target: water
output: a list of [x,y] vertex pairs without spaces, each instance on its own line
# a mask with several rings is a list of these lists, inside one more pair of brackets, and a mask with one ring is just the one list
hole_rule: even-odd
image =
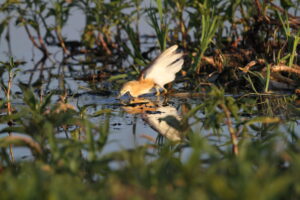
[[[44,88],[47,92],[57,89],[65,89],[61,85],[62,80],[66,82],[64,84],[72,94],[82,94],[75,98],[69,98],[69,103],[75,106],[82,106],[91,105],[87,112],[91,114],[97,110],[106,109],[111,109],[112,113],[110,120],[110,132],[108,145],[105,146],[103,153],[133,148],[148,143],[153,143],[156,139],[159,133],[149,126],[145,120],[147,116],[142,117],[143,113],[130,114],[125,112],[123,108],[119,106],[112,106],[121,102],[116,98],[117,90],[110,96],[102,96],[90,94],[83,88],[90,88],[91,84],[85,81],[74,80],[72,76],[75,72],[70,72],[65,66],[61,66],[65,76],[61,78],[51,78],[51,74],[59,74],[59,63],[53,63],[47,59],[45,66],[53,69],[41,71],[41,65],[37,70],[33,70],[35,64],[42,55],[40,51],[34,48],[23,27],[20,27],[10,24],[11,49],[13,54],[14,60],[23,60],[27,63],[19,67],[20,71],[14,81],[13,88],[13,93],[21,92],[17,85],[20,82],[27,83],[31,77],[31,83],[37,82],[42,74],[45,84]],[[63,30],[63,35],[69,40],[73,40],[80,41],[80,34],[83,30],[85,23],[85,17],[80,10],[73,10],[71,16]],[[3,34],[1,39],[0,56],[0,60],[8,62],[9,54],[8,46],[5,39],[5,34]],[[17,159],[25,158],[30,160],[30,151],[26,148],[15,148],[14,151]],[[56,52],[54,58],[59,62],[62,58],[61,49],[56,47],[49,47],[50,52]],[[142,33],[154,32],[145,21],[143,18],[140,24]],[[91,119],[96,125],[105,120],[103,116],[99,116]],[[175,100],[177,103],[166,108],[171,109],[176,112],[179,100]],[[13,106],[17,106],[23,102],[19,99],[13,99]],[[148,118],[152,117],[160,114],[148,114]],[[79,69],[76,74],[80,77],[82,74]],[[95,83],[96,88],[104,83]],[[60,98],[54,95],[53,102]],[[7,81],[7,75],[3,75],[4,81]],[[1,129],[7,125],[1,125]],[[110,85],[115,83],[107,83]],[[116,85],[116,88],[121,87]],[[164,107],[159,108],[164,110]]]
[[[142,145],[155,143],[160,140],[159,136],[163,135],[165,140],[178,141],[184,138],[176,128],[168,125],[167,121],[163,121],[162,118],[170,117],[168,119],[171,124],[181,120],[184,114],[184,106],[188,104],[191,108],[202,103],[201,98],[187,98],[169,97],[167,100],[162,97],[158,99],[152,95],[148,96],[143,99],[138,99],[130,103],[146,103],[135,106],[121,106],[123,100],[128,104],[130,98],[125,98],[121,101],[116,98],[119,89],[122,83],[118,82],[111,82],[103,81],[93,82],[77,80],[78,77],[87,76],[82,69],[88,67],[83,65],[74,66],[72,71],[65,65],[61,65],[62,57],[62,50],[57,47],[49,47],[49,50],[53,53],[52,60],[47,60],[44,66],[40,65],[36,70],[34,66],[42,56],[41,52],[34,47],[28,38],[23,27],[18,27],[10,24],[11,43],[13,56],[15,60],[25,60],[26,64],[19,66],[20,71],[14,81],[13,94],[21,91],[17,86],[18,82],[28,83],[31,78],[31,83],[42,80],[43,89],[45,93],[56,90],[62,94],[65,90],[69,94],[67,102],[77,107],[89,106],[87,113],[92,114],[100,110],[105,109],[111,110],[110,121],[110,132],[108,142],[103,151],[103,154],[119,150],[135,148]],[[67,25],[63,28],[63,35],[69,40],[74,40],[79,41],[85,24],[85,16],[78,10],[73,10]],[[200,134],[208,139],[213,143],[221,148],[225,148],[224,144],[230,140],[229,134],[226,126],[222,125],[222,135],[213,134],[210,130],[203,130],[203,123],[198,123],[190,127],[195,133],[201,130]],[[5,34],[3,34],[1,39],[0,54],[0,61],[9,61],[9,52],[7,44],[5,40]],[[15,155],[16,159],[30,159],[31,155],[27,148],[14,148]],[[154,32],[143,18],[140,23],[141,34]],[[95,124],[103,123],[106,119],[105,114],[90,119]],[[13,103],[14,107],[22,106],[22,101],[15,96]],[[94,94],[101,90],[112,92],[107,96]],[[59,94],[53,97],[52,101],[55,102],[59,99]],[[185,156],[188,155],[189,149],[187,149],[181,154]],[[7,81],[7,75],[3,74],[4,81]],[[199,114],[198,118],[204,118],[204,115]],[[6,124],[1,124],[0,129],[4,128]],[[0,93],[0,98],[3,98],[4,93]],[[59,137],[66,137],[62,132]],[[196,120],[191,118],[190,123]],[[153,46],[157,40],[153,40]],[[39,92],[37,88],[36,95]],[[300,129],[297,126],[296,130]]]

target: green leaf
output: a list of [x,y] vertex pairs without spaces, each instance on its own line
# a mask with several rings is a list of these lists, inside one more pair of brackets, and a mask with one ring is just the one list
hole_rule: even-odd
[[54,93],[52,92],[46,96],[43,101],[40,108],[40,111],[42,114],[45,110],[48,105],[49,107],[49,105],[51,102],[51,97],[52,97]]
[[110,114],[112,112],[111,109],[103,109],[99,110],[93,113],[92,115],[93,117],[97,117],[104,114]]
[[0,39],[2,35],[2,34],[6,28],[7,27],[7,23],[6,20],[3,20],[0,24]]
[[255,117],[251,119],[252,120],[247,121],[246,125],[249,125],[257,123],[269,124],[270,123],[277,123],[281,122],[281,119],[278,117]]
[[18,126],[8,126],[10,127],[6,127],[0,130],[1,135],[3,133],[24,133],[25,131],[24,127]]
[[38,103],[37,99],[36,99],[34,94],[31,89],[27,88],[24,86],[20,84],[19,87],[20,87],[22,91],[24,96],[23,99],[24,101],[32,110],[37,111],[38,107]]

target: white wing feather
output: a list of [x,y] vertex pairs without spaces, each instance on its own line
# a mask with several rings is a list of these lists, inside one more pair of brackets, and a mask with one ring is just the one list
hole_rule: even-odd
[[152,62],[148,68],[147,67],[143,73],[144,80],[145,79],[153,79],[154,82],[161,87],[162,87],[166,84],[173,81],[175,78],[175,74],[179,71],[180,71],[184,62],[183,58],[183,53],[176,53],[177,45],[174,45],[167,49],[161,54]]

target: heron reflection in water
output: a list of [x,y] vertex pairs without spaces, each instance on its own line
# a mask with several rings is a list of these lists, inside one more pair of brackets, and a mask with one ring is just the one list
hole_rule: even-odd
[[163,105],[163,102],[159,101],[155,102],[145,98],[134,98],[127,104],[122,107],[127,113],[134,114],[141,114],[143,120],[153,129],[163,136],[164,136],[171,141],[178,142],[182,141],[183,137],[182,133],[176,126],[178,126],[181,119],[181,117],[175,107],[168,105]]

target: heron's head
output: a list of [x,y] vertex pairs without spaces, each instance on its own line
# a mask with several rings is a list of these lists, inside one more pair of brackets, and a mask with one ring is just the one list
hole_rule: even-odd
[[122,86],[122,87],[119,94],[118,98],[119,98],[124,95],[128,92],[132,95],[131,93],[132,89],[133,85],[134,87],[135,81],[130,81],[126,83]]

